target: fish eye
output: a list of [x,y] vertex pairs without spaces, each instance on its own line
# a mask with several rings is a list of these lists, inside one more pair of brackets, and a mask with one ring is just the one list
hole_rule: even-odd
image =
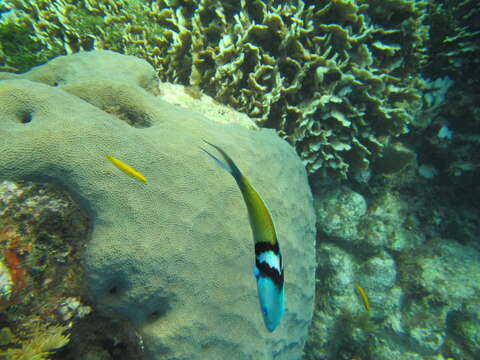
[[266,307],[262,307],[262,312],[264,316],[267,316],[268,313]]

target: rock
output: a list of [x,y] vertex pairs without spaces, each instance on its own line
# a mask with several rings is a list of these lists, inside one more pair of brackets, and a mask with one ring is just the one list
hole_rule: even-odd
[[315,208],[317,215],[317,226],[318,230],[326,234],[327,236],[346,241],[353,241],[357,236],[357,226],[362,217],[366,212],[367,208],[367,204],[363,196],[344,186],[326,190],[315,196]]
[[474,249],[443,239],[433,239],[420,247],[402,255],[399,265],[401,282],[405,291],[405,304],[402,310],[406,334],[412,338],[412,346],[420,353],[426,355],[433,355],[442,349],[463,359],[474,359],[478,356],[470,356],[480,349],[479,337],[476,331],[472,331],[471,324],[479,324],[478,314],[480,310],[478,298],[480,287],[478,280],[480,276],[480,254]]

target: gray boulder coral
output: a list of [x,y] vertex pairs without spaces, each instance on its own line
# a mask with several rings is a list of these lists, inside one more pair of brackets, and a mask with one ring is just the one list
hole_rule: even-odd
[[[236,124],[225,124],[210,120],[198,113],[164,102],[156,96],[156,74],[144,60],[105,51],[98,51],[59,58],[22,75],[0,74],[0,173],[2,178],[53,182],[66,188],[92,218],[93,224],[84,259],[89,292],[96,308],[104,314],[126,319],[134,325],[143,339],[147,356],[152,359],[297,359],[301,357],[313,311],[315,254],[315,224],[312,200],[305,169],[292,148],[271,130],[251,130]],[[225,148],[267,203],[275,221],[284,258],[286,278],[286,313],[280,326],[273,334],[267,333],[261,318],[253,275],[253,244],[245,206],[236,184],[200,150],[203,138]],[[125,175],[104,158],[104,153],[116,157],[146,175],[149,184],[141,183]]]

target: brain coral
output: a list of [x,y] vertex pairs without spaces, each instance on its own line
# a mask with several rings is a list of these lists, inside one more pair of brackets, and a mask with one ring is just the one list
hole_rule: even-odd
[[[0,150],[0,173],[2,178],[47,181],[63,185],[92,217],[93,227],[85,256],[88,288],[95,306],[104,313],[127,319],[135,325],[143,339],[148,358],[155,359],[300,359],[313,310],[315,253],[315,223],[311,196],[304,167],[292,148],[271,130],[250,130],[241,126],[211,121],[198,113],[165,103],[147,90],[155,77],[154,71],[144,60],[105,51],[61,57],[22,75],[0,74]],[[231,177],[215,165],[201,150],[202,138],[224,147],[236,161],[270,207],[279,235],[285,262],[287,311],[281,325],[274,333],[267,332],[261,319],[253,274],[253,246],[247,214],[240,192]],[[149,180],[147,185],[125,175],[104,158],[103,153],[115,156],[142,172]]]
[[427,37],[427,28],[423,22],[426,2],[411,0],[359,0],[283,1],[160,0],[144,2],[113,1],[101,2],[82,0],[73,5],[66,0],[35,3],[24,0],[7,0],[6,4],[15,10],[16,22],[26,24],[33,29],[32,37],[48,47],[62,46],[68,54],[82,49],[107,48],[141,56],[154,66],[162,80],[198,86],[207,93],[254,118],[260,126],[274,128],[295,147],[310,172],[340,178],[370,171],[370,162],[380,156],[391,138],[405,133],[421,105],[417,83],[419,67],[424,62],[423,45]]

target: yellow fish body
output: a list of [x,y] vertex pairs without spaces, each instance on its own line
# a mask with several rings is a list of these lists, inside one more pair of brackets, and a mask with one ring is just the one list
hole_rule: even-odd
[[146,184],[147,180],[145,176],[131,167],[125,163],[109,155],[103,155],[109,160],[119,169],[128,175],[141,181]]
[[369,299],[364,289],[358,284],[354,284],[355,288],[356,288],[363,303],[366,310],[369,311],[371,310],[371,306],[369,300]]

